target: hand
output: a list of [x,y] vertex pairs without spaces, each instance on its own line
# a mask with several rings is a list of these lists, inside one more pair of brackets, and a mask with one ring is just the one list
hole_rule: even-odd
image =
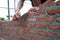
[[12,21],[17,21],[18,20],[20,16],[20,12],[18,11],[16,11],[14,17],[13,15]]

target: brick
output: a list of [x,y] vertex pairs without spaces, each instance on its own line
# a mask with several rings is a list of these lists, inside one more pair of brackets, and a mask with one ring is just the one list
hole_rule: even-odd
[[21,24],[8,24],[5,26],[21,26]]
[[46,13],[45,9],[44,11],[39,12],[39,14],[46,14]]
[[28,12],[27,15],[30,16],[32,15],[32,12]]
[[35,22],[36,20],[36,18],[28,18],[27,21],[30,22]]
[[19,40],[27,40],[25,38],[19,37]]
[[56,5],[60,5],[60,1],[58,1],[57,0]]
[[33,12],[34,14],[33,13],[34,16],[39,15],[39,12]]
[[60,39],[60,33],[59,33],[57,35]]
[[56,20],[56,21],[60,22],[60,18],[59,16]]
[[0,37],[2,37],[2,33],[0,31]]
[[18,22],[25,22],[27,20],[23,19],[19,19],[21,20],[18,20]]
[[58,14],[60,14],[60,8],[58,9],[56,9]]
[[33,37],[29,34],[24,34],[24,36],[28,38],[32,38]]
[[26,30],[22,28],[21,27],[19,31],[22,32],[26,32]]
[[35,28],[46,29],[46,26],[43,24],[35,24],[34,26]]
[[18,35],[22,36],[23,35],[22,32],[19,31],[15,33],[19,34]]
[[51,17],[46,17],[42,18],[38,18],[38,21],[43,22],[52,22],[53,20],[53,18]]
[[36,34],[36,31],[34,30],[29,30],[29,33],[34,34]]
[[52,15],[57,13],[57,10],[51,9],[52,10],[48,10],[48,14]]
[[44,11],[38,12],[34,12],[34,15],[37,15],[46,14],[46,13],[45,9]]
[[56,14],[60,14],[60,9],[50,9],[52,10],[48,10],[48,14],[52,15]]
[[40,34],[45,36],[49,36],[53,37],[55,35],[53,33],[49,32],[42,32],[44,31],[40,32]]
[[8,31],[12,31],[14,29],[12,28],[8,28]]
[[36,37],[35,35],[34,40],[45,40],[45,38],[41,38],[37,36]]
[[14,37],[16,35],[13,34],[9,34],[10,37]]
[[51,25],[50,24],[49,29],[54,30],[60,30],[60,25]]
[[31,28],[33,26],[30,24],[26,24],[27,29],[28,28]]

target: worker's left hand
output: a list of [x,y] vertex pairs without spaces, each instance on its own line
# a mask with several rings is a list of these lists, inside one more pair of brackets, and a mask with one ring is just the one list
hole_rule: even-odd
[[12,20],[13,21],[17,21],[18,20],[20,16],[20,12],[16,12],[13,17]]

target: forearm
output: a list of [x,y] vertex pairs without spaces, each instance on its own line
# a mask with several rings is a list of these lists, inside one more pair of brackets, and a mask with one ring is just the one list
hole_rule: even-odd
[[40,0],[32,0],[34,5],[35,6],[39,6],[41,4]]
[[17,9],[16,10],[20,11],[20,10],[23,6],[23,4],[24,0],[19,0],[18,4],[17,5]]

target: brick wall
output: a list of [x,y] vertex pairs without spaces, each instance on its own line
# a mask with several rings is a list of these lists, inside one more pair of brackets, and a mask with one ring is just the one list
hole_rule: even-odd
[[7,22],[0,22],[0,38],[6,40],[60,40],[60,1],[56,2],[57,3],[53,2],[51,5],[47,5],[44,7],[38,9],[39,8],[35,8],[37,9],[39,10],[32,10],[32,12],[29,12],[20,17],[19,20],[15,21]]

